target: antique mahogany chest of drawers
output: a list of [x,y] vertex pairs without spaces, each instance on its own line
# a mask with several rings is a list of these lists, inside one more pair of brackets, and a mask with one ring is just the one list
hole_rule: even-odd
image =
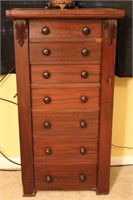
[[23,188],[25,196],[34,195],[37,190],[95,190],[100,194],[107,194],[109,190],[110,155],[111,139],[112,114],[113,100],[114,74],[117,27],[117,18],[124,18],[124,11],[116,9],[66,9],[62,10],[38,9],[12,9],[6,11],[7,17],[14,19],[14,30],[15,56],[17,77],[18,99],[19,116],[20,138]]

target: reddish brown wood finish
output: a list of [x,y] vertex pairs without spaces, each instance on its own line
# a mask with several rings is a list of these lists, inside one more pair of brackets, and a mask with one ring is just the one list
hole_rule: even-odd
[[[31,83],[34,84],[71,84],[82,83],[80,84],[89,83],[99,83],[100,81],[100,65],[62,65],[52,65],[48,64],[50,65],[31,65]],[[49,72],[50,74],[49,78],[46,78],[42,75],[46,72]],[[81,73],[83,72],[87,72],[88,74],[87,78],[83,78]]]
[[[46,63],[53,64],[63,64],[67,63],[74,64],[87,64],[91,63],[96,64],[100,64],[101,60],[101,43],[85,43],[81,42],[83,43],[30,43],[30,63],[33,64],[42,64]],[[43,50],[45,49],[49,49],[50,51],[50,55],[47,56],[43,54]],[[88,51],[88,55],[87,56],[83,56],[81,52],[85,49],[89,50]]]
[[[8,18],[18,19],[14,23],[15,54],[18,91],[19,117],[22,171],[22,177],[24,193],[25,196],[34,195],[34,190],[97,190],[97,194],[107,194],[109,190],[110,154],[111,141],[113,98],[116,37],[116,18],[122,18],[125,14],[125,10],[113,9],[77,9],[51,10],[43,9],[12,9],[5,12]],[[87,36],[82,32],[82,28],[88,26],[92,30]],[[46,26],[50,31],[48,35],[42,34],[41,29]],[[81,77],[81,71],[85,71],[89,74],[85,79]],[[84,49],[88,49],[89,53],[86,57],[80,52]],[[51,54],[47,55],[42,54],[44,49],[49,49]],[[47,78],[48,74],[43,77],[43,72],[49,72],[51,77]],[[83,127],[85,122],[86,127],[81,129],[81,120]],[[31,29],[28,32],[28,23]],[[50,52],[45,50],[45,54]],[[24,21],[27,17],[27,23]],[[80,181],[81,174],[81,179],[86,181]],[[83,103],[87,98],[87,102]]]
[[17,39],[20,46],[23,47],[25,40],[28,36],[27,29],[26,31],[27,27],[27,24],[25,20],[17,20],[16,24],[15,25],[15,29],[16,33],[15,36],[16,34],[16,39]]
[[[85,113],[83,109],[82,112],[71,110],[69,112],[64,110],[62,112],[60,111],[53,112],[48,110],[49,111],[41,112],[35,111],[32,113],[33,119],[33,130],[35,135],[46,136],[51,138],[52,137],[64,137],[68,136],[81,137],[86,137],[92,139],[97,139],[98,135],[99,121],[99,111],[94,111],[94,110],[86,112]],[[49,122],[51,125],[51,127],[47,129],[47,128],[44,127],[45,122]],[[81,127],[80,124],[83,121],[85,121],[86,125],[85,129]]]
[[115,59],[116,39],[117,25],[117,21],[115,20],[110,20],[108,26],[108,33],[112,32],[112,43],[113,44],[109,45],[109,42],[111,35],[106,33],[107,25],[106,27],[107,20],[103,20],[103,33],[102,54],[102,66],[101,71],[102,69],[101,75],[102,73],[101,82],[101,108],[100,119],[99,146],[99,154],[98,175],[98,179],[97,192],[101,194],[101,193],[105,193],[105,194],[109,192],[110,163],[111,143],[112,122],[113,101],[114,80],[114,75]]
[[[97,165],[85,165],[81,164],[77,165],[73,164],[74,165],[58,165],[58,162],[56,166],[51,165],[40,167],[35,167],[35,183],[36,183],[35,187],[40,190],[51,190],[52,187],[53,189],[54,190],[96,190],[97,174]],[[49,183],[46,182],[46,176],[48,176],[48,175],[52,176],[53,180],[53,182]],[[83,174],[86,176],[86,180],[85,182],[81,182],[80,179],[80,175]]]
[[125,15],[125,11],[120,9],[100,8],[102,9],[69,9],[59,10],[61,9],[54,10],[42,8],[40,9],[27,9],[23,8],[25,9],[11,9],[6,11],[6,16],[13,19],[18,18],[38,19],[76,19],[88,19],[93,18],[91,19],[104,18],[102,19],[109,18],[109,19],[116,18],[123,18]]
[[[50,83],[49,85],[44,86],[44,88],[37,87],[32,89],[32,108],[33,110],[46,109],[98,109],[99,107],[99,102],[100,88],[98,85],[94,86],[87,86],[87,85],[76,87],[72,86],[58,86],[57,84],[57,87],[53,86],[51,87]],[[51,100],[51,102],[47,104],[43,101],[45,97],[49,97]],[[87,97],[88,101],[84,103],[81,101],[81,97],[83,97],[83,96]]]
[[[88,41],[93,38],[101,38],[101,20],[81,20],[83,21],[77,20],[34,20],[30,20],[29,32],[30,42],[46,42],[65,41],[69,41],[73,42],[75,41],[79,42],[80,41],[84,42],[85,40]],[[87,27],[89,29],[89,33],[87,34],[84,33],[83,30],[84,27]],[[45,26],[48,30],[48,33],[46,34],[43,33],[42,30]]]
[[[31,105],[30,92],[29,71],[29,60],[28,55],[29,57],[28,50],[28,37],[26,38],[24,43],[22,47],[20,45],[16,37],[16,29],[15,27],[17,23],[18,28],[20,24],[23,23],[23,19],[18,21],[14,21],[14,29],[15,59],[16,66],[17,80],[17,87],[18,101],[19,121],[20,138],[21,156],[21,164],[23,188],[24,195],[27,196],[34,195],[34,184],[33,163],[33,151],[32,134],[31,113]],[[28,25],[26,30],[25,28],[25,30],[28,35]]]
[[[71,136],[69,136],[65,135],[65,137],[59,136],[61,137],[56,136],[53,138],[54,137],[42,136],[34,135],[34,163],[39,166],[42,165],[54,165],[57,163],[61,165],[72,164],[97,164],[97,158],[98,138],[96,139],[91,139],[91,140],[86,136],[87,137],[80,136],[76,137],[75,135],[76,133]],[[83,155],[79,152],[81,147],[85,148],[86,152],[87,153]],[[51,149],[51,153],[52,154],[48,155],[45,153],[45,148],[49,148]]]

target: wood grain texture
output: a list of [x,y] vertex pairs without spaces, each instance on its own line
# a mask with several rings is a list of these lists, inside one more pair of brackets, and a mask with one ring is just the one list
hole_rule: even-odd
[[[97,165],[84,165],[82,164],[78,165],[72,164],[74,165],[59,165],[55,166],[51,165],[43,167],[35,167],[35,186],[36,190],[60,190],[96,190],[97,172]],[[46,180],[46,176],[47,176],[50,175],[53,177],[53,182],[51,183],[47,183]],[[80,175],[81,174],[85,174],[85,175],[87,179],[85,182],[81,182],[79,177]]]
[[[78,63],[87,64],[91,63],[96,64],[100,64],[101,62],[101,43],[87,43],[81,42],[83,43],[30,43],[30,63],[33,64],[39,64],[43,63],[56,64],[63,64],[67,63],[80,64]],[[81,52],[84,49],[88,49],[89,52],[87,56],[83,56]],[[47,56],[43,54],[43,50],[45,49],[49,49],[50,51],[50,55]]]
[[[56,165],[57,163],[64,164],[64,165],[69,163],[70,164],[95,164],[97,163],[98,147],[98,138],[89,140],[89,138],[81,136],[75,137],[77,136],[71,136],[59,137],[57,136],[53,137],[55,138],[46,136],[34,135],[34,160],[35,166],[46,165]],[[80,148],[83,147],[86,149],[86,154],[84,155],[83,156],[80,152]],[[45,148],[50,148],[52,153],[48,156],[45,152]]]
[[[98,109],[99,107],[99,102],[100,88],[99,86],[89,87],[82,86],[78,87],[71,86],[73,87],[67,86],[66,87],[60,86],[54,87],[50,87],[50,83],[49,86],[47,85],[44,86],[44,88],[40,88],[40,86],[36,87],[36,89],[32,89],[32,109],[34,110],[38,109],[36,110],[43,109],[41,110],[50,109],[94,109]],[[46,97],[50,97],[51,101],[49,104],[44,103],[44,98]],[[86,103],[81,102],[81,97],[84,97],[82,96],[86,96],[88,99]]]
[[[81,20],[83,21],[77,20],[30,20],[29,28],[29,32],[30,42],[43,42],[64,41],[69,41],[73,42],[75,41],[79,42],[80,41],[84,42],[85,40],[88,41],[93,38],[101,38],[101,20]],[[44,27],[48,28],[49,32],[48,34],[44,34],[42,31],[43,27]],[[89,33],[87,34],[86,35],[83,31],[84,26],[85,27],[89,28]]]
[[[52,65],[48,64],[50,65],[31,65],[30,69],[31,71],[31,84],[54,84],[74,84],[78,83],[82,84],[87,83],[96,83],[100,82],[100,65],[63,65],[65,64],[59,65]],[[86,78],[82,78],[81,73],[84,72],[84,71],[88,73],[88,77]],[[50,73],[50,77],[48,78],[44,78],[43,74],[44,72],[48,72]]]
[[[59,137],[72,136],[72,135],[76,137],[84,137],[96,139],[98,137],[99,121],[99,111],[90,111],[86,112],[82,111],[82,112],[75,111],[67,112],[63,111],[63,112],[58,111],[49,113],[51,112],[45,110],[44,112],[40,112],[36,111],[32,112],[33,128],[33,132],[35,135],[39,135],[51,137],[55,137],[57,136]],[[51,126],[48,130],[44,127],[44,123],[48,121],[49,123],[50,122]],[[86,122],[86,126],[85,128],[81,128],[80,124],[82,120]]]
[[[20,144],[21,156],[21,164],[23,188],[24,195],[29,196],[34,195],[34,185],[33,164],[33,154],[32,134],[31,113],[31,104],[30,93],[29,72],[29,64],[28,43],[28,37],[26,38],[22,48],[19,44],[16,38],[16,31],[15,27],[16,25],[16,21],[14,21],[14,32],[15,52],[15,61],[16,65],[17,81],[17,87],[18,101],[19,121]],[[26,33],[28,34],[28,29],[25,29]]]
[[[22,174],[23,187],[25,196],[35,195],[35,190],[97,190],[97,194],[107,194],[109,190],[110,162],[111,135],[113,100],[114,76],[115,55],[116,41],[116,19],[124,17],[126,11],[118,9],[66,9],[62,10],[58,9],[11,9],[6,11],[6,17],[19,20],[21,26],[14,25],[15,55],[17,78],[19,119],[21,152]],[[82,30],[86,25],[90,30],[89,34],[85,35]],[[80,76],[83,70],[89,74],[85,79]],[[42,32],[42,27],[48,27],[48,32],[46,30]],[[16,33],[15,26],[17,29],[17,38]],[[82,182],[80,176],[82,177]]]
[[85,19],[104,18],[102,19],[109,18],[123,18],[125,15],[125,10],[119,9],[102,8],[100,9],[65,9],[61,10],[61,9],[54,10],[41,8],[39,9],[29,9],[23,8],[25,9],[14,9],[6,10],[6,16],[9,18],[16,19],[14,18],[19,18],[42,19]]
[[103,33],[102,54],[102,64],[101,91],[101,102],[100,123],[100,130],[99,134],[100,138],[99,145],[99,154],[98,175],[98,193],[108,193],[109,191],[109,186],[110,168],[110,164],[111,144],[112,122],[113,101],[114,80],[115,57],[116,42],[117,22],[116,20],[113,20],[114,25],[113,26],[111,25],[114,37],[112,38],[112,42],[111,47],[109,44],[108,46],[110,38],[105,38],[106,34],[104,34],[106,30],[106,20],[104,20],[103,23]]

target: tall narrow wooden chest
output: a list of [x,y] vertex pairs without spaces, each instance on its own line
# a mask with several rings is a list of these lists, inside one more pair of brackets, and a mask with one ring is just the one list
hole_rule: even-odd
[[12,9],[6,11],[7,17],[14,19],[14,34],[15,56],[17,79],[19,119],[22,172],[22,177],[24,196],[34,195],[37,190],[94,190],[100,194],[109,192],[110,160],[113,98],[115,55],[117,27],[117,18],[124,18],[124,11],[116,9],[66,9],[62,10],[38,9]]

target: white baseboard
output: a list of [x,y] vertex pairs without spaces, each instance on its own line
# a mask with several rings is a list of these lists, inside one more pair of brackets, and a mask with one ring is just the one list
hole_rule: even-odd
[[[127,156],[122,156],[120,157],[111,157],[111,165],[128,165],[133,164],[133,157],[129,156],[131,157]],[[21,169],[21,166],[17,165],[12,163],[6,159],[2,157],[0,157],[0,169]],[[18,163],[20,163],[20,157],[11,157],[10,159]]]
[[128,165],[133,164],[133,156],[123,156],[119,157],[111,157],[111,165]]
[[[19,165],[14,164],[6,159],[7,158],[1,157],[0,158],[0,169],[11,169],[11,170],[15,169],[19,170],[17,169],[21,169],[21,166]],[[10,159],[17,163],[20,163],[20,157],[10,157]]]

